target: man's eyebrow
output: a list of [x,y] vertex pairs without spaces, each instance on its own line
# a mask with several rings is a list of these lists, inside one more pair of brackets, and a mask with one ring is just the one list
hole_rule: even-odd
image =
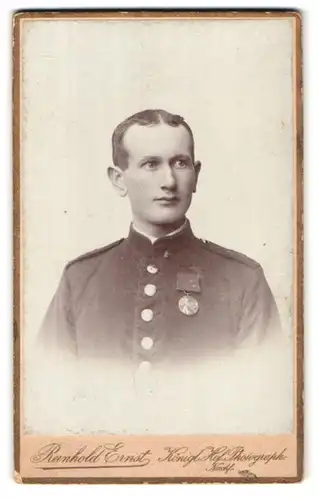
[[160,162],[161,160],[162,159],[158,156],[153,155],[149,155],[144,157],[139,161],[139,164],[143,164],[143,163],[151,161],[155,161]]
[[171,161],[175,161],[181,159],[188,160],[192,160],[190,155],[184,154],[176,154],[178,155],[174,155],[171,159]]

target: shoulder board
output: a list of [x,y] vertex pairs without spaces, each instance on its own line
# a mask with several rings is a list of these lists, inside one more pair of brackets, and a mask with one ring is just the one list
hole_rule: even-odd
[[226,248],[216,244],[204,239],[200,239],[200,240],[205,248],[210,251],[226,258],[231,259],[244,264],[254,269],[259,268],[260,264],[256,261],[239,252],[232,250]]
[[99,255],[104,253],[120,244],[124,239],[125,238],[122,238],[110,244],[105,246],[83,254],[67,263],[66,268],[67,268],[73,264]]

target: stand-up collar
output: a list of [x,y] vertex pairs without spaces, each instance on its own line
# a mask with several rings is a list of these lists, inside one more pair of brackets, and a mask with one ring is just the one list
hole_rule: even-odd
[[[136,227],[134,223],[132,223],[132,227],[138,232],[144,236],[148,237],[148,238],[153,245],[155,241],[159,239],[158,237],[155,237],[148,235]],[[176,229],[177,230],[172,231],[167,235],[165,236],[171,236],[176,234],[182,231],[185,227],[187,223],[187,219],[185,219],[181,226]]]
[[127,239],[127,243],[131,248],[133,250],[143,254],[157,254],[163,252],[175,253],[188,248],[189,244],[193,242],[195,239],[190,223],[187,219],[185,226],[179,232],[159,238],[153,243],[145,236],[135,230],[131,223],[129,234]]

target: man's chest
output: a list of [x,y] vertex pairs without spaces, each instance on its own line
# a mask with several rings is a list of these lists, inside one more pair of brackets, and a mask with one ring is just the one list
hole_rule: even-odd
[[216,272],[194,259],[175,259],[167,254],[159,258],[145,257],[129,262],[122,259],[112,266],[93,276],[85,285],[82,290],[77,290],[74,296],[73,307],[76,324],[77,345],[80,357],[89,355],[127,358],[137,362],[142,361],[152,362],[183,359],[187,357],[203,357],[213,350],[230,346],[234,342],[239,318],[239,295],[231,288],[231,284],[222,273]]

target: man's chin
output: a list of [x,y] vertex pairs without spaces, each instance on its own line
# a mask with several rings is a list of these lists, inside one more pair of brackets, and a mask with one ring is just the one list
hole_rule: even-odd
[[151,222],[153,225],[160,226],[169,226],[173,225],[178,226],[180,223],[180,225],[184,222],[185,218],[185,214],[181,213],[177,214],[173,214],[173,213],[169,214],[167,213],[153,218]]

